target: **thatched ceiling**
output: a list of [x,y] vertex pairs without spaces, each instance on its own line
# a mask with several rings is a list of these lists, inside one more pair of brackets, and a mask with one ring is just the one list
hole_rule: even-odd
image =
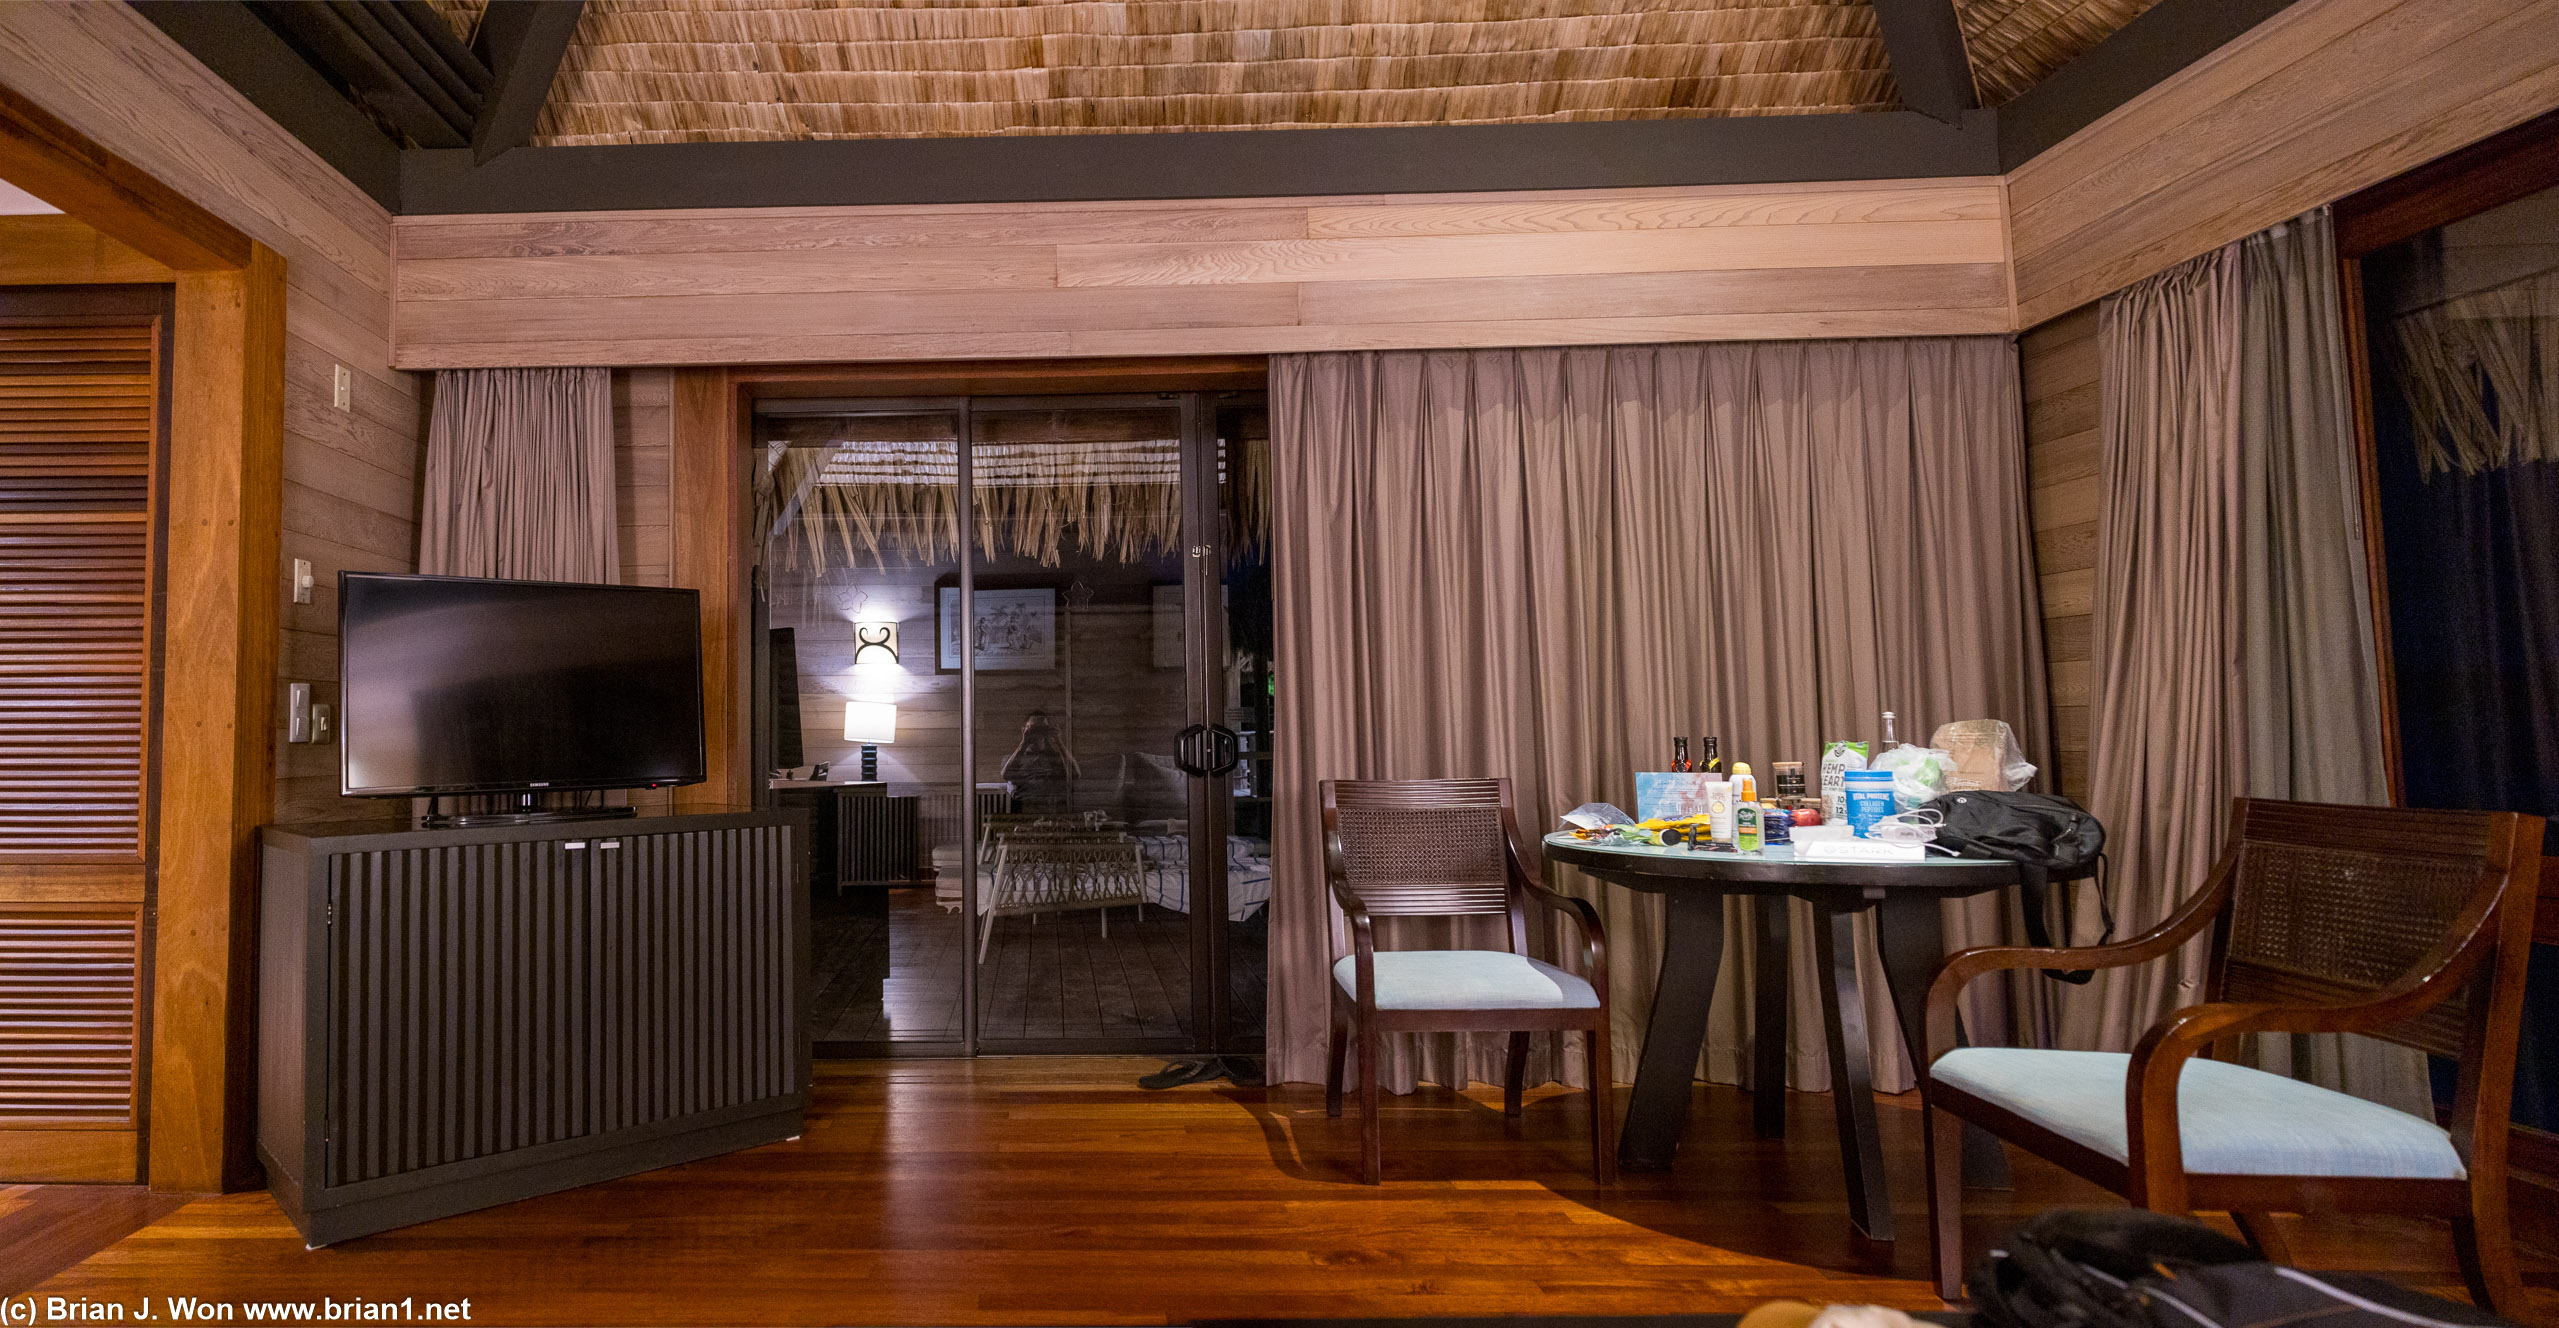
[[2150,8],[2158,0],[1955,0],[1978,92],[1985,106],[1998,106],[2016,97]]
[[[545,107],[537,143],[554,145],[1640,119],[1880,111],[1900,105],[1869,0],[591,0]],[[2007,101],[2134,18],[2156,0],[1956,0],[1983,103]],[[430,0],[467,39],[486,0]]]

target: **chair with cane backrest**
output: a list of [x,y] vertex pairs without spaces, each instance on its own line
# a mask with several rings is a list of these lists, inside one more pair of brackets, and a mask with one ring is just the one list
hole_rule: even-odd
[[[1924,1077],[1932,1244],[1938,1290],[1951,1299],[1960,1292],[1961,1120],[1970,1120],[2153,1211],[2228,1210],[2268,1259],[2286,1259],[2269,1214],[2352,1210],[2426,1213],[2450,1218],[2465,1281],[2480,1304],[2511,1313],[2520,1297],[2505,1199],[2508,1116],[2543,831],[2542,819],[2518,814],[2407,810],[2238,799],[2225,849],[2201,891],[2152,932],[2120,944],[2083,948],[1970,949],[1945,961],[1927,998],[1928,1070]],[[2007,968],[2114,968],[2164,956],[2210,932],[2203,1000],[2151,1026],[2131,1054],[1956,1047],[1956,996],[1971,978]],[[2214,1057],[2246,1034],[2356,1032],[2459,1060],[2458,1089],[2449,1125]]]
[[[1504,1114],[1519,1114],[1531,1032],[1579,1030],[1586,1032],[1594,1175],[1602,1184],[1614,1181],[1615,1157],[1604,933],[1591,904],[1547,889],[1531,875],[1506,780],[1323,780],[1321,798],[1328,886],[1349,923],[1353,950],[1332,963],[1327,1114],[1341,1115],[1346,1053],[1357,1041],[1363,1181],[1381,1183],[1382,1151],[1379,1121],[1378,1040],[1386,1032],[1508,1031]],[[1508,950],[1376,951],[1372,919],[1393,916],[1505,917]],[[1571,917],[1581,930],[1584,974],[1577,975],[1528,954],[1527,910],[1532,904]]]

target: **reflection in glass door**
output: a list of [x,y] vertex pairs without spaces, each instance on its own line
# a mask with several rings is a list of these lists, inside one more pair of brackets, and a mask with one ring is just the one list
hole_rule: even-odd
[[[820,1049],[946,1047],[965,1043],[965,945],[956,844],[965,835],[966,808],[958,681],[937,673],[931,660],[934,587],[958,575],[963,407],[882,407],[759,417],[756,529],[761,532],[770,667],[758,671],[760,714],[779,715],[792,731],[774,730],[773,798],[811,813],[813,828],[811,1027]],[[863,776],[865,746],[876,778]]]
[[759,678],[799,694],[800,757],[854,773],[856,727],[881,724],[876,788],[819,791],[842,815],[841,858],[864,860],[863,836],[912,817],[909,877],[875,885],[858,874],[816,883],[813,1015],[821,1055],[1033,1051],[1258,1051],[1261,1039],[1269,882],[1270,602],[1267,554],[1267,430],[1258,397],[1170,395],[921,402],[787,402],[762,406],[764,571],[777,652],[798,665]]

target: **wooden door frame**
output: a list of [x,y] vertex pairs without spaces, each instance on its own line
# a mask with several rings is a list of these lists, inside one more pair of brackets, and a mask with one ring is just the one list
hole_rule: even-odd
[[164,538],[156,776],[163,795],[144,832],[156,847],[157,870],[144,887],[152,998],[143,1014],[150,1052],[143,1177],[156,1189],[197,1192],[254,1187],[259,1177],[252,1149],[256,834],[273,809],[285,331],[285,265],[281,256],[6,87],[0,87],[0,175],[98,233],[85,259],[76,244],[45,268],[55,283],[167,281],[174,292]]

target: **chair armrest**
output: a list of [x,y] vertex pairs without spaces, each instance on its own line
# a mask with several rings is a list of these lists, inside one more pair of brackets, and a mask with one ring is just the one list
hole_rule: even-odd
[[2027,968],[2082,970],[2128,966],[2169,954],[2201,931],[2219,910],[2228,894],[2228,863],[2217,869],[2210,885],[2151,931],[2116,944],[2087,947],[1979,947],[1962,951],[1945,959],[1929,988],[1925,1015],[1927,1046],[1918,1077],[1925,1083],[1928,1067],[1954,1047],[1958,1036],[1956,1000],[1967,983],[1990,972]]
[[1596,908],[1588,901],[1561,893],[1532,881],[1526,883],[1526,896],[1530,901],[1573,918],[1579,925],[1583,938],[1583,960],[1587,974],[1595,989],[1605,994],[1607,978],[1605,934]]
[[[1345,884],[1337,879],[1330,883],[1333,896],[1349,923],[1355,967],[1355,995],[1364,1009],[1374,1005],[1374,932],[1373,921],[1362,900]],[[1328,963],[1326,982],[1333,981]]]
[[2129,1175],[2141,1192],[2134,1200],[2160,1211],[2184,1212],[2186,1189],[2178,1109],[2178,1090],[2184,1064],[2223,1039],[2252,1034],[2369,1032],[2419,1014],[2461,989],[2494,947],[2495,936],[2485,923],[2485,910],[2473,910],[2470,917],[2455,922],[2455,939],[2440,963],[2420,964],[2417,973],[2363,999],[2330,1004],[2289,1004],[2269,1002],[2214,1002],[2179,1009],[2146,1032],[2130,1058],[2125,1084]]

